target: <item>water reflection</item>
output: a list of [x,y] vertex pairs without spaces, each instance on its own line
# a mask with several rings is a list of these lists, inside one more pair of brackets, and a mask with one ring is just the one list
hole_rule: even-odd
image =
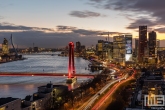
[[[0,72],[42,72],[49,73],[51,74],[52,72],[61,73],[67,73],[68,71],[68,57],[62,57],[55,55],[54,56],[48,55],[24,55],[24,57],[28,58],[27,60],[11,62],[9,63],[0,64]],[[35,92],[37,92],[37,87],[44,85],[45,85],[51,81],[54,84],[66,84],[66,76],[62,77],[0,77],[0,97],[6,97],[25,98],[26,95],[31,95]],[[76,58],[75,56],[75,60],[76,74],[82,73],[87,74],[95,74],[86,69],[85,71],[85,69],[89,63],[88,61],[81,58]],[[89,78],[78,78],[77,82],[79,83],[80,83],[84,80],[86,80]],[[78,85],[76,84],[78,83],[74,84],[74,87]],[[44,72],[43,70],[44,68]]]
[[30,90],[34,89],[34,85],[32,84],[28,85],[26,85],[24,86],[25,90]]

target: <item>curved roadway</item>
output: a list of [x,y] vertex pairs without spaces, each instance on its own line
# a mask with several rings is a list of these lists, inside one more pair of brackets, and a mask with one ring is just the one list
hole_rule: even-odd
[[[133,79],[134,77],[133,76],[134,76],[134,74],[137,73],[134,71],[134,74],[132,76],[128,78],[126,76],[123,78],[127,80],[120,79],[123,80],[123,81],[120,82],[121,82],[114,85],[106,94],[106,95],[103,96],[92,108],[91,110],[100,110],[101,105],[102,106],[104,103],[108,99],[108,97],[110,97],[113,94],[113,92],[115,92],[116,89],[122,84],[125,83],[126,81]],[[127,79],[126,78],[127,78]]]
[[[78,110],[88,110],[91,106],[98,98],[100,95],[97,94],[102,94],[112,85],[117,82],[121,82],[120,81],[125,79],[129,76],[128,75],[127,73],[125,76],[119,79],[113,80],[111,81],[107,84],[98,92],[92,97],[81,106]],[[115,73],[115,70],[111,70],[113,71],[111,74]],[[111,87],[111,89],[112,89],[112,88]]]

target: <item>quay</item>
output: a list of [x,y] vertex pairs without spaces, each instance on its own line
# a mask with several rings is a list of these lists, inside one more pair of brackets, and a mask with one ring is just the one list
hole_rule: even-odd
[[18,59],[15,59],[3,60],[4,61],[0,60],[0,64],[5,63],[16,61],[24,60],[28,58],[22,58]]

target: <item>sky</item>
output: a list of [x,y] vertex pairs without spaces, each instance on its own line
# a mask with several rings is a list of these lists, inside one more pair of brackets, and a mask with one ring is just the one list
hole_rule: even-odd
[[3,42],[3,38],[7,38],[9,40],[12,33],[14,44],[24,48],[32,47],[34,42],[34,46],[50,48],[64,47],[68,45],[68,42],[73,41],[73,42],[80,41],[82,45],[91,46],[96,44],[98,40],[105,40],[109,32],[110,40],[112,42],[112,37],[117,35],[128,34],[132,34],[134,38],[138,38],[138,27],[141,25],[148,25],[148,32],[153,31],[157,31],[157,39],[162,39],[161,46],[165,46],[165,28],[165,0],[0,0],[0,42]]

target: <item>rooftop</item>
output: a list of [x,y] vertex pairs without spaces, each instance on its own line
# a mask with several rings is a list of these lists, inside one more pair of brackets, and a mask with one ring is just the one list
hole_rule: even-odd
[[17,98],[8,97],[6,98],[0,98],[0,106],[13,101],[19,99]]
[[[45,86],[40,86],[37,88],[44,88],[42,87],[47,88],[51,88],[52,84],[50,83],[49,83]],[[62,85],[53,85],[53,88],[60,88],[58,87],[63,88],[67,87],[68,86]]]
[[29,96],[26,96],[24,100],[29,101],[30,101],[30,100],[32,96],[31,95],[27,95]]

